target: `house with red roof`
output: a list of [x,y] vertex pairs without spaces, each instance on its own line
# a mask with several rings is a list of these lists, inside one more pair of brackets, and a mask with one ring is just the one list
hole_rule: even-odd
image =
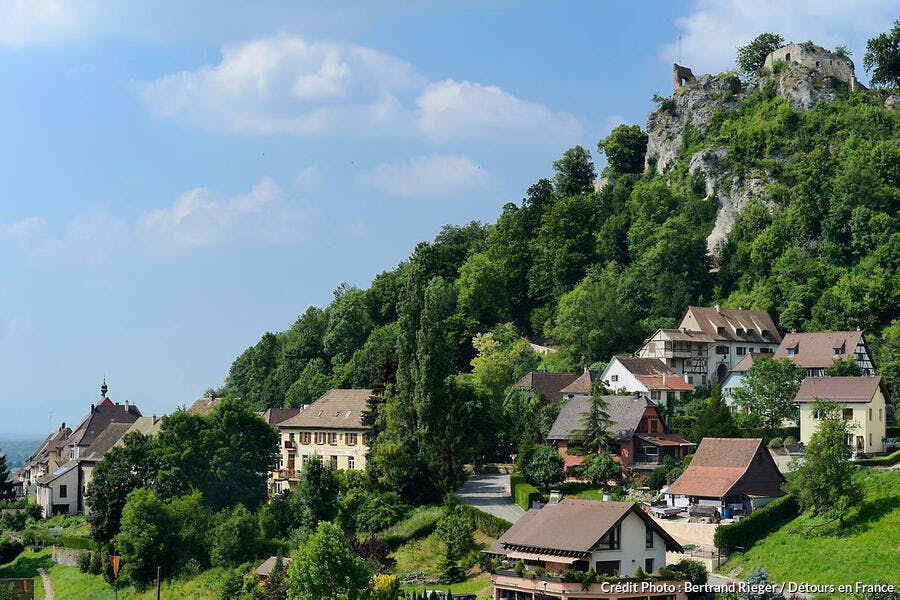
[[702,440],[688,468],[664,491],[670,506],[694,506],[713,507],[723,514],[726,509],[732,514],[747,514],[785,494],[781,489],[785,480],[761,438],[717,438],[707,437]]
[[693,391],[693,386],[688,383],[662,360],[657,358],[621,357],[613,357],[599,378],[612,390],[623,390],[627,392],[647,395],[659,406],[670,408],[681,404],[682,394]]

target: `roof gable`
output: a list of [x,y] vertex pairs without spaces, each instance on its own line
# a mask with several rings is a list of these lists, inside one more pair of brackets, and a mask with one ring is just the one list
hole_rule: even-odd
[[295,415],[277,424],[280,428],[293,427],[335,429],[365,429],[362,420],[363,415],[368,409],[368,400],[375,392],[370,389],[331,389],[313,403],[302,409]]
[[842,403],[869,403],[880,389],[887,403],[891,403],[890,394],[886,385],[880,376],[868,376],[854,377],[850,376],[836,377],[808,377],[803,380],[794,401],[798,403],[807,403],[819,400],[830,400]]
[[754,469],[754,476],[762,478],[759,488],[778,494],[778,486],[771,490],[773,479],[783,483],[783,477],[765,447],[761,438],[714,438],[708,437],[702,439],[693,459],[687,469],[667,490],[668,494],[710,497],[723,497],[731,491],[740,480],[743,488],[754,487],[754,479],[745,480],[745,475],[754,463],[762,465],[759,470]]
[[[655,404],[644,396],[636,396],[632,394],[623,396],[607,395],[601,397],[607,402],[607,410],[611,420],[609,430],[617,440],[627,440],[632,438],[649,406],[658,411]],[[591,398],[582,396],[576,396],[563,404],[557,417],[546,439],[551,440],[567,440],[576,437],[583,428],[584,415],[590,410]]]
[[564,394],[562,390],[574,382],[580,376],[576,373],[552,373],[533,371],[523,376],[521,379],[514,384],[517,387],[532,388],[538,393],[554,403],[558,403]]

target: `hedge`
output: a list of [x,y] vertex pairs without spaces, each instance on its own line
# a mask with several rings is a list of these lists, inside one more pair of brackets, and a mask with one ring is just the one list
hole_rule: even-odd
[[854,464],[862,466],[891,466],[899,462],[900,462],[900,450],[896,450],[892,454],[866,459],[861,459],[854,461]]
[[510,489],[511,495],[515,502],[526,511],[531,508],[533,501],[537,501],[541,498],[537,488],[526,482],[523,476],[519,473],[512,473],[509,475],[510,485]]
[[468,519],[474,527],[480,530],[487,535],[494,538],[498,538],[512,526],[510,522],[483,511],[475,507],[467,505],[460,505],[459,509],[462,515]]
[[731,548],[739,547],[748,548],[784,523],[799,515],[799,507],[795,497],[789,494],[773,501],[767,505],[753,512],[748,516],[733,524],[722,525],[717,528],[714,535],[714,542],[717,548],[725,550]]

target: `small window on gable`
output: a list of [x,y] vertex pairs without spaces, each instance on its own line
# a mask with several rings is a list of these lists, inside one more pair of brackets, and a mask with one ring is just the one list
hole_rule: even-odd
[[610,378],[612,382],[617,382],[618,380],[618,375],[614,374],[613,373]]
[[770,333],[769,330],[765,329],[762,329],[761,332],[762,337],[766,338],[769,337]]
[[347,412],[346,410],[345,418],[349,418],[351,416],[352,412],[353,411],[349,410]]
[[336,411],[334,415],[335,418],[339,417],[341,413],[339,412],[341,411]]

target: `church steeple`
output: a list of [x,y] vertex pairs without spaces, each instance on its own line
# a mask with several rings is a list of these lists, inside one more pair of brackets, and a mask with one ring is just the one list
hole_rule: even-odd
[[108,387],[104,376],[103,381],[103,382],[100,389],[101,393],[101,400],[106,399],[107,397]]

